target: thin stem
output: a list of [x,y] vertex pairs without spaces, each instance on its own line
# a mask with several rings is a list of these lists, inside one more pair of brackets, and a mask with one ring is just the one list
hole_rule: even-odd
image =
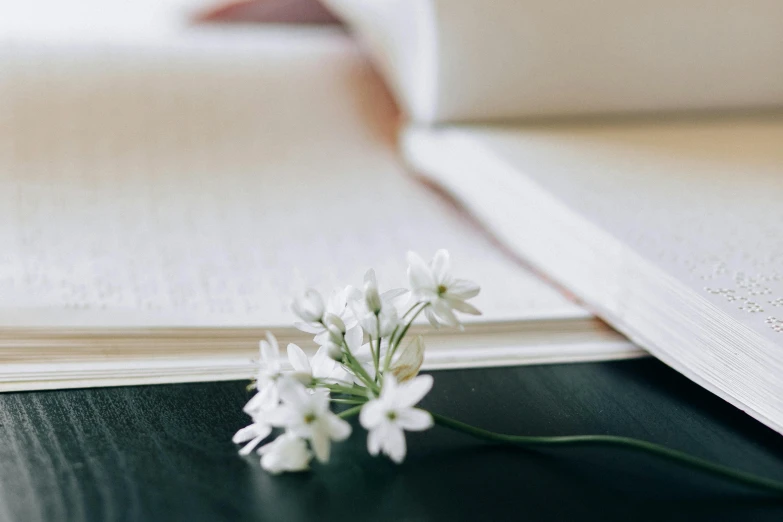
[[354,372],[367,386],[371,390],[376,393],[378,392],[377,386],[367,372],[355,358],[348,347],[343,343],[345,347],[344,353],[349,364],[349,366]]
[[[381,337],[381,333],[380,319],[379,314],[376,313],[377,344],[377,349],[374,351],[373,356],[375,372],[375,379],[376,385],[379,381],[379,376],[380,374],[379,369],[380,365]],[[372,348],[372,339],[370,339],[370,345]]]
[[323,383],[319,383],[318,386],[322,387],[329,390],[331,392],[343,394],[357,397],[366,398],[366,389],[359,387],[351,387],[334,384]]
[[759,476],[722,465],[653,443],[636,439],[624,437],[599,435],[563,436],[552,437],[536,436],[518,436],[495,433],[481,428],[475,427],[441,415],[432,413],[433,417],[436,423],[442,426],[471,435],[477,438],[489,441],[528,447],[545,446],[600,446],[604,445],[634,449],[672,461],[684,466],[696,469],[746,485],[783,495],[783,482]]
[[335,403],[350,404],[355,404],[360,405],[364,404],[368,401],[367,400],[351,399],[335,398],[331,398],[330,401]]
[[[403,322],[407,316],[418,306],[422,303],[420,302],[416,302],[404,313],[400,319]],[[390,349],[391,347],[391,343],[395,338],[396,335],[400,328],[400,323],[394,329],[389,337],[390,341]]]
[[416,318],[430,303],[427,302],[423,303],[418,303],[405,314],[406,315],[416,306],[420,304],[422,305],[413,315],[396,338],[396,341],[393,333],[389,341],[389,345],[384,362],[384,371],[388,370],[391,361],[402,340]]
[[346,410],[337,414],[338,417],[343,418],[343,419],[352,417],[359,414],[363,405],[360,405],[353,407]]

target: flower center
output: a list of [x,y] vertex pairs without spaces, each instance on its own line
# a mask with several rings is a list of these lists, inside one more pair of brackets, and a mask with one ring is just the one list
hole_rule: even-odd
[[389,420],[392,421],[396,420],[397,416],[396,412],[394,411],[388,411],[386,415]]
[[448,288],[444,285],[439,285],[437,289],[439,295],[441,295],[445,294],[448,290]]
[[314,422],[316,419],[317,418],[315,414],[311,413],[309,413],[304,416],[304,421],[306,424],[310,424]]

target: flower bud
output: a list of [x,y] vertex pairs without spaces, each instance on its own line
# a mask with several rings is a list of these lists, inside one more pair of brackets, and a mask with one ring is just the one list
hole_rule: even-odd
[[342,361],[342,350],[340,346],[336,344],[331,342],[327,342],[325,346],[327,356],[332,359],[339,362]]
[[344,338],[344,334],[337,326],[333,324],[328,324],[327,330],[329,334],[329,341],[340,346],[343,342]]
[[322,320],[327,327],[331,326],[335,326],[343,335],[346,331],[346,326],[342,319],[338,316],[331,313],[327,313]]
[[417,336],[403,348],[398,358],[390,368],[392,375],[394,375],[398,382],[404,382],[416,377],[422,365],[424,358],[425,346],[421,336]]
[[319,293],[312,289],[308,289],[304,294],[295,300],[292,306],[294,313],[306,322],[320,322],[323,316],[325,306],[322,298]]
[[382,310],[382,301],[376,284],[372,281],[367,281],[364,286],[364,294],[366,303],[369,310],[376,315]]

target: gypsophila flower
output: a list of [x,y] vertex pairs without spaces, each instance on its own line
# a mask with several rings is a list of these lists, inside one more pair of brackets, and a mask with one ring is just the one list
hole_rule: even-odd
[[367,446],[370,454],[377,455],[381,451],[397,463],[403,462],[407,450],[404,431],[423,431],[433,426],[433,418],[428,412],[414,407],[429,391],[434,383],[430,375],[421,375],[405,383],[398,384],[393,376],[386,374],[384,378],[380,397],[368,402],[361,408],[360,423],[368,432]]
[[329,393],[323,389],[317,389],[311,394],[300,382],[289,379],[283,379],[278,384],[279,393],[283,404],[269,413],[269,420],[273,426],[285,428],[289,432],[301,438],[309,440],[317,459],[322,462],[327,462],[330,455],[331,440],[342,441],[351,434],[351,425],[333,413],[329,409]]
[[450,266],[449,253],[442,249],[437,251],[431,263],[427,264],[419,255],[413,252],[408,252],[408,276],[414,302],[425,302],[429,304],[424,311],[427,318],[434,327],[443,324],[451,326],[459,326],[460,322],[454,313],[455,310],[461,312],[474,315],[481,315],[480,311],[465,301],[479,294],[480,287],[474,283],[463,279],[454,278],[449,272]]
[[257,451],[261,456],[261,466],[266,470],[273,474],[278,474],[282,472],[290,472],[303,471],[309,469],[309,464],[312,458],[312,453],[308,448],[305,440],[291,433],[285,433],[277,438],[272,442],[265,445]]
[[406,289],[393,289],[380,294],[374,270],[370,269],[365,273],[363,291],[353,287],[348,287],[347,294],[349,305],[355,317],[366,333],[372,337],[387,336],[396,328],[399,323],[398,311],[394,305],[394,300],[407,293]]

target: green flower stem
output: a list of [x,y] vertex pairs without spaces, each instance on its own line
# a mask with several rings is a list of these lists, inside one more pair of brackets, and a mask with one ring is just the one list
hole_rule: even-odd
[[358,405],[343,411],[343,412],[338,413],[337,416],[344,419],[349,418],[355,416],[359,414],[363,405]]
[[328,389],[331,392],[363,398],[366,398],[366,390],[361,387],[353,387],[345,386],[337,384],[319,383],[318,386]]
[[[380,319],[379,314],[376,313],[376,325],[378,337],[377,340],[377,348],[373,354],[375,373],[375,382],[378,383],[380,375],[379,369],[380,365],[380,361],[381,341],[382,341],[381,334],[381,330]],[[372,347],[372,340],[370,337],[370,347]]]
[[568,436],[518,436],[501,434],[475,427],[441,415],[433,413],[432,415],[436,423],[445,427],[468,434],[483,440],[526,447],[551,446],[607,446],[622,447],[640,451],[672,461],[684,466],[700,470],[716,476],[731,480],[737,483],[761,489],[779,495],[783,495],[783,482],[762,477],[725,466],[656,444],[636,439],[616,436],[594,435]]
[[[416,307],[423,303],[420,302],[416,302],[404,313],[400,319],[403,322],[407,316],[414,311]],[[391,334],[389,340],[390,338],[390,349],[391,347],[391,343],[395,338],[400,328],[399,323],[394,329]]]
[[353,404],[362,405],[367,402],[367,400],[357,399],[334,398],[331,398],[330,401],[336,403],[349,404]]
[[344,353],[349,366],[356,374],[367,386],[372,391],[377,394],[379,391],[377,386],[367,372],[355,358],[348,347],[343,343],[345,347]]
[[430,303],[416,303],[405,313],[403,317],[407,316],[415,307],[421,304],[422,305],[413,315],[396,338],[395,335],[397,332],[397,328],[392,334],[390,338],[389,347],[384,362],[384,372],[388,369],[393,356],[405,335],[406,335],[413,322],[417,317]]

